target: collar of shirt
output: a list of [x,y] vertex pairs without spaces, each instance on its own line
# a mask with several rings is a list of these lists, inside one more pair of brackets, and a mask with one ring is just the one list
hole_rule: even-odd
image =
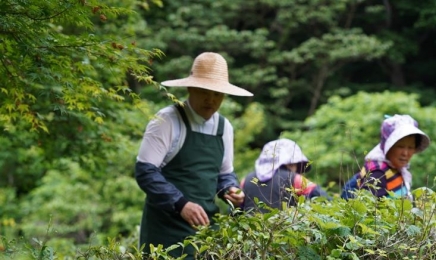
[[188,100],[186,100],[185,104],[187,104],[187,107],[188,109],[184,111],[188,111],[188,112],[193,123],[199,125],[203,125],[207,123],[213,123],[217,114],[217,112],[214,113],[212,117],[208,120],[206,120],[195,112],[192,108]]
[[211,135],[215,135],[217,131],[219,119],[219,115],[216,111],[214,114],[209,120],[206,120],[195,112],[190,105],[188,100],[184,103],[187,105],[185,110],[189,121],[191,122],[191,127],[194,132],[198,132],[207,134]]

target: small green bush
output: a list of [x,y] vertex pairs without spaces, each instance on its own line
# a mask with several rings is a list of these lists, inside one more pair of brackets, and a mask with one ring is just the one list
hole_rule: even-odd
[[221,215],[217,217],[218,231],[208,228],[201,229],[196,236],[189,239],[190,243],[196,247],[201,255],[200,259],[254,259],[330,259],[436,259],[436,253],[432,253],[436,248],[436,226],[435,209],[436,195],[431,189],[421,188],[414,191],[416,198],[415,206],[410,200],[398,199],[377,198],[366,191],[360,191],[357,198],[347,201],[336,197],[331,201],[320,198],[309,201],[300,196],[298,206],[281,211],[273,209],[267,214],[240,212],[236,210],[233,215]]

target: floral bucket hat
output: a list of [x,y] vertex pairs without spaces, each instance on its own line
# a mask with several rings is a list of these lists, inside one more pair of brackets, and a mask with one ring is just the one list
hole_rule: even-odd
[[422,131],[418,127],[418,122],[408,115],[400,115],[396,114],[396,115],[386,118],[383,122],[381,126],[381,132],[380,147],[383,152],[385,156],[395,143],[401,139],[409,135],[417,134],[421,136],[421,140],[418,147],[416,147],[416,153],[421,152],[425,150],[429,146],[430,142],[430,138]]
[[257,178],[262,182],[269,180],[281,166],[289,164],[298,164],[298,173],[302,173],[310,171],[311,166],[307,157],[303,153],[300,147],[293,141],[289,139],[279,139],[277,140],[271,141],[265,144],[260,155],[255,163],[255,169]]

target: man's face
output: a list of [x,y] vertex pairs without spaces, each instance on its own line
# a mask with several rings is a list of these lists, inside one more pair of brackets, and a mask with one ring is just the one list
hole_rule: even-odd
[[387,159],[391,162],[393,167],[399,170],[400,169],[408,164],[412,156],[415,154],[416,150],[416,146],[415,142],[416,140],[414,135],[409,135],[397,141],[389,150],[386,156]]
[[209,90],[198,88],[190,87],[188,88],[189,96],[189,100],[190,104],[195,112],[206,120],[210,119],[213,114],[219,109],[222,102],[224,98],[224,93],[216,92]]

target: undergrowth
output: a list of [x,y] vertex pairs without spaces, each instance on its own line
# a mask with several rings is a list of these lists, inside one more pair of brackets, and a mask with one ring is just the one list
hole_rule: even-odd
[[[193,246],[198,251],[196,259],[256,259],[260,260],[273,259],[295,259],[306,260],[326,259],[330,260],[341,259],[429,259],[436,259],[436,193],[427,188],[420,188],[414,191],[415,203],[405,199],[379,199],[366,191],[361,190],[356,198],[348,201],[336,197],[329,201],[323,198],[317,198],[310,201],[300,196],[297,206],[282,210],[270,209],[268,213],[244,212],[234,208],[232,214],[217,215],[215,219],[219,229],[207,227],[200,228],[196,235],[187,239],[182,243],[166,249],[159,246],[151,246],[151,255],[141,256],[141,249],[137,247],[137,232],[127,238],[109,239],[106,245],[94,245],[78,246],[68,254],[56,250],[49,243],[34,238],[29,241],[23,238],[8,240],[5,236],[0,239],[0,259],[15,259],[19,260],[36,259],[41,260],[50,259],[144,259],[184,259],[184,256],[173,258],[168,253],[175,247]],[[259,207],[267,207],[260,203]]]

